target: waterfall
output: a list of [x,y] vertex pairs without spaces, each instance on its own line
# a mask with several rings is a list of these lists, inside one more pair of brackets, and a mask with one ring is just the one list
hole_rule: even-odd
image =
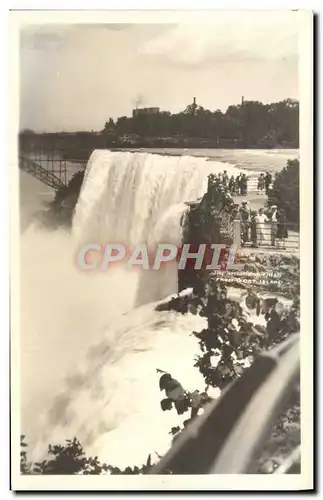
[[205,158],[198,158],[187,156],[171,157],[145,153],[115,152],[98,150],[93,152],[86,169],[82,188],[77,206],[73,223],[73,229],[74,235],[82,240],[100,239],[135,244],[139,242],[148,242],[156,225],[170,207],[181,202],[189,201],[199,198],[207,190],[207,175],[213,170]]
[[161,411],[156,367],[168,371],[185,385],[186,390],[205,390],[204,378],[194,366],[194,358],[199,351],[198,340],[190,333],[205,327],[205,318],[171,312],[156,312],[149,302],[157,301],[177,291],[177,265],[167,265],[159,271],[143,271],[139,273],[116,268],[93,275],[82,272],[74,266],[75,246],[87,243],[123,243],[131,246],[143,242],[153,246],[160,242],[178,245],[181,241],[181,221],[188,207],[185,202],[199,199],[207,189],[207,177],[210,172],[235,169],[222,162],[208,162],[205,158],[165,156],[145,153],[94,151],[88,163],[73,222],[72,236],[58,231],[40,232],[32,228],[23,235],[21,258],[22,278],[22,433],[26,434],[33,458],[39,459],[49,443],[62,444],[67,439],[77,436],[87,452],[113,465],[123,466],[143,463],[150,452],[164,453],[172,442],[168,430],[188,417]]
[[[207,190],[207,175],[214,170],[214,164],[205,159],[187,156],[164,156],[146,153],[115,152],[98,150],[93,152],[86,169],[83,183],[73,222],[73,234],[77,241],[84,243],[121,243],[129,246],[144,242],[149,246],[154,247],[160,242],[173,244],[177,246],[181,243],[181,220],[184,213],[188,208],[184,202],[199,199]],[[165,269],[158,271],[143,271],[140,277],[136,301],[137,305],[162,298],[177,291],[177,272],[176,263],[172,263]]]

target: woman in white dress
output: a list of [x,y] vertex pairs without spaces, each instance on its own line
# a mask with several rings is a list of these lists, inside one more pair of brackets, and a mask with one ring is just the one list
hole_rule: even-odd
[[265,223],[269,221],[267,217],[264,213],[264,209],[260,208],[257,216],[256,217],[257,237],[257,241],[258,245],[262,245],[265,239],[264,229],[265,227]]

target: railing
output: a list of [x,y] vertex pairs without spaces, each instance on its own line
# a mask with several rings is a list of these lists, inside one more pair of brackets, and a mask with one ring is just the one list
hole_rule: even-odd
[[259,248],[276,250],[299,251],[299,225],[295,223],[287,223],[283,224],[271,221],[263,223],[244,222],[240,220],[235,220],[232,222],[234,238],[234,244],[238,247]]
[[[259,175],[253,175],[248,177],[248,191],[251,192],[258,192],[258,185]],[[262,192],[263,192],[264,195],[266,191],[265,186]]]
[[227,235],[232,238],[233,238],[233,231],[232,218],[231,214],[225,211],[224,210],[221,214],[221,231],[222,233]]
[[[255,174],[251,175],[248,175],[248,173],[246,170],[246,174],[248,178],[247,183],[247,193],[253,193],[258,192],[258,183],[259,175]],[[239,191],[237,187],[235,193],[231,193],[234,195],[239,195]],[[266,189],[264,188],[262,192],[262,194],[265,194],[266,193]]]

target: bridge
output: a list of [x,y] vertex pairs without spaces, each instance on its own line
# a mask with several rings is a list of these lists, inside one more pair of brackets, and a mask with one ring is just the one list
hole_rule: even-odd
[[38,154],[31,155],[27,153],[21,153],[19,156],[19,168],[24,171],[30,174],[46,185],[56,190],[66,186],[67,182],[66,171],[66,160],[64,159],[55,158],[55,156],[45,156],[40,153]]

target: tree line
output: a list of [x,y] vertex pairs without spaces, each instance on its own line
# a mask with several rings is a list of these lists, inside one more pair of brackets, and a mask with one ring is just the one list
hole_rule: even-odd
[[258,101],[244,101],[238,105],[231,105],[224,113],[220,110],[212,111],[194,103],[187,106],[182,112],[172,113],[165,111],[151,114],[137,113],[132,117],[122,116],[116,119],[109,118],[105,123],[101,131],[87,131],[40,133],[25,129],[19,133],[20,149],[53,150],[59,151],[68,158],[87,159],[94,149],[136,147],[232,148],[299,148],[299,102],[289,98],[279,102],[268,104],[264,104]]
[[194,103],[187,106],[183,112],[173,114],[167,111],[151,114],[139,113],[132,117],[121,116],[115,121],[111,118],[106,122],[103,131],[107,139],[112,141],[123,137],[142,141],[151,138],[162,140],[166,139],[181,143],[186,140],[197,140],[212,143],[215,148],[226,144],[238,147],[272,147],[281,146],[297,148],[299,144],[299,102],[292,99],[286,99],[277,103],[265,104],[258,101],[244,101],[238,105],[231,105],[224,113],[220,110],[212,111]]

